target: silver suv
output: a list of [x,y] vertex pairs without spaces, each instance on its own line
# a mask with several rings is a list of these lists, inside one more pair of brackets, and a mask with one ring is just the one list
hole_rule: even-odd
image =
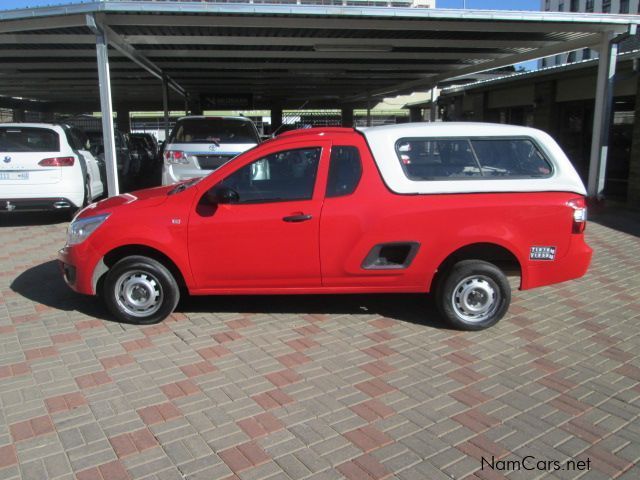
[[243,117],[221,117],[187,116],[178,120],[165,146],[162,180],[163,185],[167,185],[197,177],[205,176],[223,165],[236,156],[260,143],[260,139],[257,129],[250,119]]

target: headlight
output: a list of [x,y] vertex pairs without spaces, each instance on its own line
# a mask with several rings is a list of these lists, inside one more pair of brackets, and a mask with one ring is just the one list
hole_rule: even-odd
[[69,226],[67,234],[67,246],[75,245],[80,243],[87,239],[108,217],[111,214],[102,214],[100,215],[92,216],[74,220]]

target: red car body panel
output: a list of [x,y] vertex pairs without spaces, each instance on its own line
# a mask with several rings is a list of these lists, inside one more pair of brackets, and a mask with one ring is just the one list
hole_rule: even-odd
[[[235,294],[428,292],[440,265],[456,250],[472,244],[494,244],[512,252],[521,268],[521,290],[581,277],[587,271],[592,251],[586,244],[582,233],[572,233],[573,210],[567,203],[580,195],[568,192],[541,192],[414,195],[394,193],[386,186],[364,137],[352,129],[329,128],[287,133],[243,154],[185,190],[169,195],[174,186],[149,189],[104,200],[82,211],[80,218],[110,212],[110,217],[85,242],[62,249],[58,257],[63,264],[75,267],[75,281],[68,283],[79,293],[95,294],[97,279],[105,270],[101,263],[106,254],[118,248],[136,245],[155,249],[169,258],[180,272],[190,294]],[[237,169],[273,152],[300,147],[322,147],[322,152],[312,198],[308,200],[272,203],[203,205],[201,200],[208,190]],[[331,146],[357,146],[362,160],[362,175],[356,190],[350,195],[325,199]],[[419,244],[416,256],[406,269],[365,269],[362,262],[375,245],[390,242],[410,242]],[[530,247],[538,245],[556,246],[556,256],[554,261],[529,260]],[[297,214],[312,215],[309,221],[298,223],[283,222],[284,217]]]

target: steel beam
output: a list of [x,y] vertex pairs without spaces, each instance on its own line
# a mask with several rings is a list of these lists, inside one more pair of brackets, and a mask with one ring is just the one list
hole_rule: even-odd
[[599,55],[593,125],[588,182],[588,194],[590,198],[602,199],[605,185],[607,160],[611,125],[613,94],[618,46],[614,39],[614,33],[603,35],[598,51]]
[[[484,38],[458,40],[431,38],[387,38],[369,37],[365,38],[335,37],[328,37],[322,35],[298,36],[293,32],[288,36],[285,29],[279,36],[247,35],[230,35],[226,36],[206,35],[123,35],[123,39],[133,45],[199,45],[219,45],[262,46],[266,45],[277,46],[317,46],[326,47],[334,45],[359,47],[365,46],[379,46],[447,49],[445,48],[467,49],[473,51],[477,49],[496,48],[514,49],[519,48],[535,48],[548,45],[555,42],[550,40],[539,40],[521,39],[521,36],[506,40],[502,39],[498,40]],[[0,44],[4,38],[0,35]],[[24,40],[31,41],[30,36]]]
[[[292,36],[268,36],[230,35],[226,36],[206,35],[153,35],[121,35],[122,39],[130,45],[181,45],[185,46],[194,45],[223,45],[260,46],[264,45],[281,46],[327,46],[339,44],[341,46],[360,46],[365,45],[422,48],[438,48],[443,49],[450,48],[475,50],[480,49],[502,49],[535,48],[549,45],[558,40],[542,40],[522,39],[521,35],[508,40],[501,39],[497,40],[484,38],[458,40],[430,38],[351,38],[333,37],[329,38],[321,35],[315,35],[307,37]],[[93,45],[95,41],[94,36],[89,34],[40,34],[18,33],[14,34],[0,34],[0,45],[48,45],[59,44],[80,46],[81,45]]]
[[[430,72],[442,72],[456,67],[460,64],[452,63],[423,63],[416,61],[399,64],[392,64],[387,61],[378,63],[373,60],[365,63],[337,63],[329,59],[310,63],[301,62],[293,63],[281,63],[272,59],[262,62],[221,62],[215,61],[157,62],[163,71],[170,70],[179,70],[181,74],[186,69],[196,69],[200,71],[208,71],[217,72],[221,69],[232,70],[252,70],[269,69],[318,71],[333,71],[337,69],[345,71],[365,71],[369,70],[398,71],[411,70],[419,74]],[[44,62],[32,61],[30,62],[22,62],[0,63],[0,71],[7,71],[50,70],[54,71],[71,70],[90,70],[95,68],[92,62],[59,61],[55,62],[49,61]],[[138,71],[138,65],[123,61],[112,64],[112,69]]]
[[118,174],[114,130],[111,88],[108,53],[108,41],[104,32],[97,32],[96,37],[96,49],[100,91],[100,103],[101,107],[104,151],[104,158],[106,165],[108,192],[108,196],[114,196],[119,194]]
[[87,23],[90,28],[94,29],[96,26],[106,34],[110,44],[117,50],[132,61],[157,78],[163,81],[167,81],[170,88],[174,89],[179,94],[186,96],[186,91],[176,82],[169,77],[162,69],[139,52],[125,41],[104,22],[100,16],[100,20],[94,16],[87,15]]
[[[368,18],[359,8],[357,15],[310,15],[312,7],[306,6],[299,12],[307,16],[293,14],[293,8],[287,5],[282,12],[290,16],[277,16],[265,14],[260,16],[240,15],[228,16],[219,12],[214,15],[147,15],[109,13],[109,24],[115,26],[220,27],[263,28],[280,28],[350,30],[394,30],[401,31],[420,30],[494,32],[556,33],[561,32],[601,32],[615,29],[622,34],[628,27],[628,20],[613,19],[610,15],[606,16],[610,23],[599,21],[596,14],[581,14],[563,17],[568,21],[549,21],[550,14],[527,15],[523,12],[496,12],[468,11],[462,14],[458,11],[448,11],[432,9],[399,9],[395,11],[396,15],[390,18],[388,13],[381,11],[386,9],[370,9],[387,18]],[[413,18],[403,18],[397,13],[412,10]],[[444,17],[448,14],[455,13],[458,18]],[[495,18],[500,14],[504,18]],[[348,12],[349,8],[341,9]]]
[[[165,142],[167,142],[170,134],[169,130],[170,126],[169,109],[169,83],[167,77],[163,75],[162,80],[162,90],[163,104],[164,122],[165,138]],[[185,100],[187,98],[185,95]]]
[[[448,52],[443,49],[435,52],[431,51],[422,52],[418,51],[406,52],[378,51],[374,47],[370,50],[338,51],[318,51],[314,50],[296,51],[268,50],[193,50],[187,49],[175,50],[153,49],[145,50],[146,59],[157,58],[163,59],[184,58],[200,59],[217,58],[281,59],[284,57],[294,59],[322,59],[326,60],[341,59],[410,60],[422,60],[426,57],[433,60],[440,59],[450,60],[471,59],[488,59],[505,57],[514,54],[509,52]],[[91,49],[81,48],[71,49],[39,49],[35,50],[13,49],[2,49],[2,56],[9,58],[48,58],[93,58],[94,53]],[[112,57],[119,57],[123,55],[120,51],[112,52]],[[184,96],[184,91],[174,85],[172,88]],[[150,70],[138,63],[143,68],[148,71]]]
[[[387,89],[382,89],[371,93],[372,96],[382,96],[406,92],[415,91],[421,89],[427,90],[435,86],[442,81],[469,75],[480,73],[514,64],[587,47],[593,47],[600,39],[600,35],[590,35],[573,41],[561,42],[555,45],[538,49],[522,54],[512,55],[499,59],[456,68],[452,68],[448,71],[435,76],[433,78],[425,80],[417,80],[399,84]],[[361,95],[348,101],[354,101],[363,100],[365,96]]]
[[62,15],[49,17],[9,20],[4,20],[0,22],[0,34],[16,32],[22,32],[32,30],[45,30],[85,26],[84,15],[78,14],[76,15]]

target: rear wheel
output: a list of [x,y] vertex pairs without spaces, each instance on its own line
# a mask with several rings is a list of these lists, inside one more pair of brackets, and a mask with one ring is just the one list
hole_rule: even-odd
[[154,259],[143,256],[129,256],[118,261],[109,271],[103,285],[102,293],[107,306],[112,313],[120,320],[128,323],[145,324],[157,323],[172,313],[178,303],[180,294],[178,285],[172,273],[161,263]]
[[507,278],[499,268],[488,262],[477,260],[465,260],[455,264],[442,278],[436,290],[435,299],[439,311],[453,327],[465,330],[481,330],[496,324],[507,312],[511,298],[511,289]]

